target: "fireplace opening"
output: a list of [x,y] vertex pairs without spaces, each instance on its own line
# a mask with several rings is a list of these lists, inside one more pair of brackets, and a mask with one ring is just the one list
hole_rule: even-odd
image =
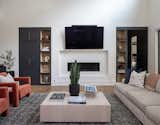
[[[90,62],[92,63],[90,63],[86,62],[88,63],[83,62],[82,63],[78,63],[80,66],[80,71],[100,71],[100,63],[96,63],[98,62],[95,63]],[[69,72],[72,64],[70,61],[68,64],[68,70]]]

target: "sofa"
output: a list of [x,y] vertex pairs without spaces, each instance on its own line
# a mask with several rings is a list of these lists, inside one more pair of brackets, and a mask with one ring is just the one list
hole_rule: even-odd
[[8,88],[6,87],[0,87],[0,113],[2,116],[6,116],[8,114],[9,108],[9,95]]
[[[17,107],[19,104],[19,100],[23,98],[25,96],[29,96],[31,92],[31,78],[29,77],[16,77],[18,78],[14,78],[15,82],[11,82],[7,83],[6,82],[2,83],[0,83],[0,87],[8,87],[9,89],[10,99],[13,104],[14,107]],[[7,75],[7,73],[2,72],[4,73],[0,73],[0,75],[4,75],[3,76]],[[19,85],[17,82],[15,81],[19,81]]]
[[144,125],[160,125],[160,93],[153,91],[149,91],[149,90],[145,88],[141,88],[127,84],[121,83],[116,83],[115,87],[114,88],[114,94],[127,106],[130,110],[143,124]]

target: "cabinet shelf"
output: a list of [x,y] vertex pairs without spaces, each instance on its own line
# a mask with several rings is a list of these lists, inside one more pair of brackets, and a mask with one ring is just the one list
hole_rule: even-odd
[[126,62],[116,62],[122,64],[126,64]]
[[39,40],[42,42],[46,43],[50,43],[52,41],[50,40]]
[[51,62],[49,62],[39,62],[42,64],[47,64]]
[[50,74],[50,72],[42,72],[39,74],[46,74],[44,75],[49,74]]
[[118,74],[124,74],[125,76],[125,73],[119,73],[118,71]]
[[41,51],[39,52],[50,53],[50,51],[49,51]]
[[51,82],[51,49],[50,51],[51,47],[51,31],[49,30],[42,30],[40,36],[41,38],[40,43],[41,41],[40,46],[41,50],[40,51],[40,83],[44,85],[50,84]]

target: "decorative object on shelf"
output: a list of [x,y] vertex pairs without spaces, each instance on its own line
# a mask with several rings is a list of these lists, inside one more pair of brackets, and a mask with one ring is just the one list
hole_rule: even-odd
[[78,96],[80,91],[80,86],[78,82],[80,77],[80,65],[78,65],[76,59],[74,63],[72,63],[70,73],[70,80],[69,91],[71,96]]
[[2,60],[4,66],[6,66],[7,71],[10,71],[14,64],[14,62],[15,58],[13,57],[12,52],[11,50],[6,50],[4,54],[3,52],[0,56],[1,61]]
[[46,61],[44,62],[49,62],[50,58],[49,56],[45,56],[44,60]]
[[50,40],[50,32],[44,30],[43,32],[40,32],[40,40]]
[[119,68],[118,73],[124,74],[125,73],[125,69],[120,69]]
[[118,58],[118,62],[123,62],[124,64],[125,60],[125,57],[123,56],[119,56]]
[[137,36],[133,36],[131,39],[131,65],[132,69],[136,69],[137,61],[137,41],[138,43],[137,38],[138,40]]
[[48,46],[46,47],[41,48],[41,51],[45,52],[49,52],[50,50]]
[[47,76],[43,77],[45,78],[45,82],[49,82],[49,77]]
[[45,39],[48,40],[49,40],[49,36],[47,35],[45,35]]

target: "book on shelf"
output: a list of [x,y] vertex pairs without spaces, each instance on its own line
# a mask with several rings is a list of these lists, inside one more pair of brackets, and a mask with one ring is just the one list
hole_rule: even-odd
[[125,60],[124,56],[119,56],[118,58],[118,62],[125,62]]
[[125,70],[124,69],[120,69],[119,68],[118,73],[125,73]]

